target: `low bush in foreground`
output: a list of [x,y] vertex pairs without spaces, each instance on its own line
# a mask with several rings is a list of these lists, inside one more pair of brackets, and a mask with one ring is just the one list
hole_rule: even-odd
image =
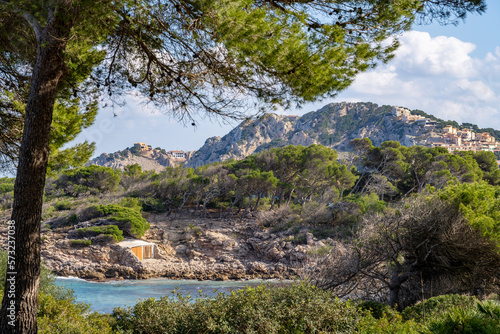
[[126,309],[117,307],[113,313],[112,328],[118,333],[260,333],[264,334],[281,333],[356,333],[391,334],[395,333],[414,334],[452,334],[463,333],[498,334],[500,327],[500,303],[494,300],[480,301],[473,297],[454,295],[430,298],[422,305],[417,305],[401,313],[384,304],[373,302],[344,302],[334,297],[330,292],[303,283],[277,288],[262,286],[235,291],[228,295],[220,294],[210,299],[198,299],[194,301],[188,297],[164,297],[158,300],[148,299]]
[[90,313],[88,304],[78,303],[71,299],[58,299],[51,295],[42,294],[39,295],[39,300],[37,317],[38,323],[38,333],[43,334],[108,334],[112,334],[110,323],[109,315],[102,315],[96,312]]
[[177,298],[164,297],[159,300],[150,299],[142,301],[129,309],[118,308],[112,313],[116,320],[115,329],[127,333],[288,333],[317,333],[322,332],[341,333],[355,333],[361,317],[367,313],[357,308],[353,303],[339,301],[329,292],[304,284],[296,284],[291,286],[276,288],[262,286],[235,291],[228,295],[220,294],[211,299],[198,299],[194,302],[189,298]]

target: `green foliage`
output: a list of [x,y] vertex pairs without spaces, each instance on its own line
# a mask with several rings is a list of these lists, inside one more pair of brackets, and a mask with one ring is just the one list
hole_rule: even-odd
[[380,213],[384,211],[388,204],[382,200],[380,200],[378,196],[374,193],[369,193],[371,194],[361,196],[359,195],[350,195],[345,197],[344,200],[350,202],[357,204],[359,208],[359,212],[362,214],[373,213]]
[[117,225],[106,225],[102,226],[95,226],[77,229],[77,234],[82,237],[87,237],[92,236],[103,235],[107,237],[112,237],[116,242],[120,242],[124,239],[122,230],[119,229]]
[[360,188],[364,191],[369,189],[383,195],[385,193],[399,193],[399,197],[413,192],[422,192],[428,185],[437,188],[441,188],[453,182],[465,182],[470,183],[480,181],[483,177],[483,172],[478,164],[479,157],[477,161],[471,154],[452,154],[442,147],[427,148],[422,146],[403,147],[399,142],[390,141],[382,143],[379,147],[371,147],[360,156],[363,168],[373,171],[363,178],[365,185]]
[[112,334],[110,323],[110,319],[108,315],[102,315],[96,312],[91,312],[88,305],[81,303],[77,303],[72,300],[60,300],[48,294],[41,293],[38,298],[38,311],[37,315],[38,327],[38,333],[43,334],[78,334],[82,333],[97,334]]
[[436,334],[460,333],[467,334],[495,334],[499,332],[500,326],[500,303],[491,300],[489,301],[477,302],[474,307],[465,308],[456,307],[450,310],[444,315],[436,319],[431,319],[428,325],[429,331]]
[[362,301],[358,302],[358,307],[362,310],[369,311],[372,316],[376,319],[387,318],[392,318],[396,317],[397,313],[398,312],[389,306],[389,305],[382,303],[374,301]]
[[125,197],[120,200],[119,205],[123,207],[130,208],[132,209],[140,212],[142,210],[142,206],[139,200],[139,199],[131,197]]
[[[80,239],[82,240],[71,240],[71,245],[74,247],[86,247],[91,245],[92,243],[92,242],[89,238],[89,240]],[[114,239],[117,241],[120,241],[118,240]]]
[[410,307],[405,308],[401,314],[404,320],[408,320],[413,319],[420,322],[436,318],[442,316],[456,308],[459,309],[466,310],[474,308],[478,301],[477,297],[464,295],[453,294],[449,295],[445,295],[433,297],[420,302]]
[[79,220],[77,214],[71,214],[67,219],[67,220],[70,225],[74,225],[78,223]]
[[72,208],[72,203],[68,200],[60,200],[53,204],[54,209],[58,211],[71,210]]
[[166,212],[166,208],[162,200],[157,198],[152,197],[148,197],[146,198],[142,198],[141,201],[141,209],[145,212],[157,212],[161,213],[162,212]]
[[63,172],[61,176],[55,182],[57,189],[61,189],[66,195],[73,196],[77,196],[84,193],[97,194],[114,191],[117,189],[119,182],[119,172],[111,168],[93,165]]
[[450,201],[457,206],[467,219],[470,225],[479,230],[487,237],[496,242],[500,247],[500,188],[489,185],[484,182],[479,183],[450,185],[437,194],[442,198]]
[[148,222],[141,216],[140,212],[136,209],[125,207],[119,205],[113,204],[108,205],[98,205],[94,207],[101,217],[105,217],[110,220],[117,222],[121,229],[125,232],[135,237],[141,237],[148,230],[150,226]]
[[196,235],[199,236],[201,235],[201,231],[199,227],[194,225],[191,223],[189,223],[188,227],[186,229],[187,232],[192,232]]
[[0,195],[9,193],[13,193],[15,178],[3,177],[1,178],[0,179]]
[[220,294],[211,299],[198,299],[193,302],[188,298],[181,298],[177,300],[165,296],[159,300],[150,299],[143,301],[128,309],[116,308],[112,314],[116,319],[116,327],[126,331],[148,333],[251,333],[308,333],[331,332],[355,333],[357,325],[363,315],[356,306],[348,302],[342,302],[334,297],[331,293],[305,284],[295,284],[287,287],[275,288],[262,286],[235,291],[228,295]]

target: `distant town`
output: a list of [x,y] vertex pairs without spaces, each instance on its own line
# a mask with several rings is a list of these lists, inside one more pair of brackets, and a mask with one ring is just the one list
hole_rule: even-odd
[[424,146],[431,147],[445,147],[449,152],[460,151],[474,151],[472,152],[483,151],[500,152],[500,144],[491,134],[486,132],[482,133],[476,133],[469,128],[457,129],[450,125],[445,126],[440,132],[436,132],[436,122],[419,115],[412,115],[409,109],[398,107],[393,107],[392,113],[397,119],[406,123],[415,122],[426,129],[433,130],[432,134],[426,139]]

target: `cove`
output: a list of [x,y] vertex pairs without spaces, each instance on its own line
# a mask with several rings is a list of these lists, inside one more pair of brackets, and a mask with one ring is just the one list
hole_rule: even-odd
[[115,307],[125,307],[135,305],[139,300],[151,298],[159,298],[165,296],[174,296],[173,291],[175,290],[184,296],[189,295],[193,298],[198,298],[200,289],[208,297],[213,296],[220,292],[229,294],[231,290],[246,288],[248,286],[257,286],[261,284],[276,284],[285,283],[291,281],[269,280],[225,281],[172,280],[163,278],[155,278],[144,280],[127,280],[100,282],[87,281],[79,278],[71,277],[56,277],[55,285],[56,284],[73,290],[77,301],[89,304],[92,311],[96,311],[102,313],[111,313]]

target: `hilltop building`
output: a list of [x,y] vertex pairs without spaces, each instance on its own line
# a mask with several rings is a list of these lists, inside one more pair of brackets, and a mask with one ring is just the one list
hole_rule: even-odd
[[176,150],[174,151],[169,151],[168,150],[167,155],[173,159],[174,159],[178,161],[185,161],[186,159],[186,153],[183,151]]
[[495,138],[489,133],[474,133],[470,128],[458,129],[450,125],[446,125],[442,130],[442,136],[440,137],[429,138],[427,141],[429,147],[445,147],[449,152],[462,151],[474,151],[472,152],[483,151],[500,152],[500,142],[497,142]]
[[144,152],[151,151],[152,149],[151,147],[144,143],[140,142],[136,142],[135,144],[134,142],[134,147],[140,151],[140,152]]

